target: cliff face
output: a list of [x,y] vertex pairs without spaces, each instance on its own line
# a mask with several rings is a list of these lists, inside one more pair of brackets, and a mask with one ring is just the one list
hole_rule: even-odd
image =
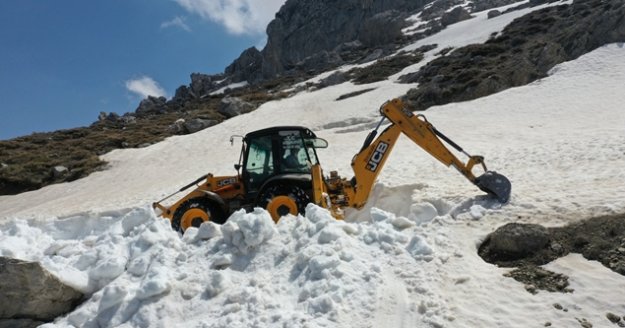
[[304,1],[288,0],[267,28],[268,40],[266,47],[261,51],[263,59],[263,76],[271,76],[294,67],[314,55],[325,52],[336,52],[336,48],[346,43],[358,40],[366,47],[370,48],[383,46],[392,42],[401,35],[402,23],[407,16],[422,7],[432,0],[326,0]]
[[[268,41],[264,49],[260,51],[253,47],[244,51],[224,72],[231,82],[245,81],[253,83],[296,72],[318,72],[344,64],[367,60],[373,60],[391,53],[391,51],[413,39],[423,37],[441,30],[445,26],[470,17],[469,12],[505,5],[517,0],[476,0],[467,4],[461,0],[288,0],[281,8],[267,28]],[[408,23],[406,18],[419,12],[426,27],[422,33],[407,35],[401,32]],[[458,14],[450,16],[450,12]]]

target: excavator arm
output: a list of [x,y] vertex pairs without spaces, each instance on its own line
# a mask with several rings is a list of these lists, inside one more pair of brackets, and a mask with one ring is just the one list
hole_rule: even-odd
[[[384,117],[376,129],[369,134],[359,153],[355,155],[351,163],[355,176],[350,182],[351,186],[344,186],[343,191],[348,199],[349,206],[357,208],[363,207],[367,200],[378,175],[381,171],[398,138],[402,133],[446,166],[453,166],[470,181],[476,185],[482,190],[494,196],[503,203],[508,201],[512,185],[506,177],[493,171],[488,171],[482,156],[471,156],[456,144],[437,130],[427,121],[423,115],[416,115],[406,108],[400,99],[394,99],[384,104],[379,110]],[[470,158],[466,163],[459,160],[445,145],[444,141]],[[480,165],[486,172],[477,178],[472,171],[475,165]],[[376,137],[378,129],[384,120],[388,120],[392,123]]]

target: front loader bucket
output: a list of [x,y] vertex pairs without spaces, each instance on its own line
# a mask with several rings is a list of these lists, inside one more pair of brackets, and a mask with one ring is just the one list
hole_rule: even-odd
[[482,175],[476,178],[474,183],[483,191],[490,194],[494,196],[502,203],[506,203],[509,199],[511,191],[511,184],[509,180],[504,176],[493,171],[487,171]]

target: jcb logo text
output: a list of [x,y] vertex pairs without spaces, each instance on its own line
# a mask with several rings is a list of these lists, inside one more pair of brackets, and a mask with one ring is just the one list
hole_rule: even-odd
[[388,148],[388,144],[383,142],[380,142],[369,159],[367,165],[367,169],[373,172],[375,172],[378,168],[379,164],[382,160],[384,157],[384,155]]

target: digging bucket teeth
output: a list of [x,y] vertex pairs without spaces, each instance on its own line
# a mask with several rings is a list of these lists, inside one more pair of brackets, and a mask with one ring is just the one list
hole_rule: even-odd
[[508,202],[511,192],[511,184],[509,180],[504,176],[494,171],[486,171],[485,173],[475,179],[475,185],[479,187],[483,191],[494,196],[502,203]]

